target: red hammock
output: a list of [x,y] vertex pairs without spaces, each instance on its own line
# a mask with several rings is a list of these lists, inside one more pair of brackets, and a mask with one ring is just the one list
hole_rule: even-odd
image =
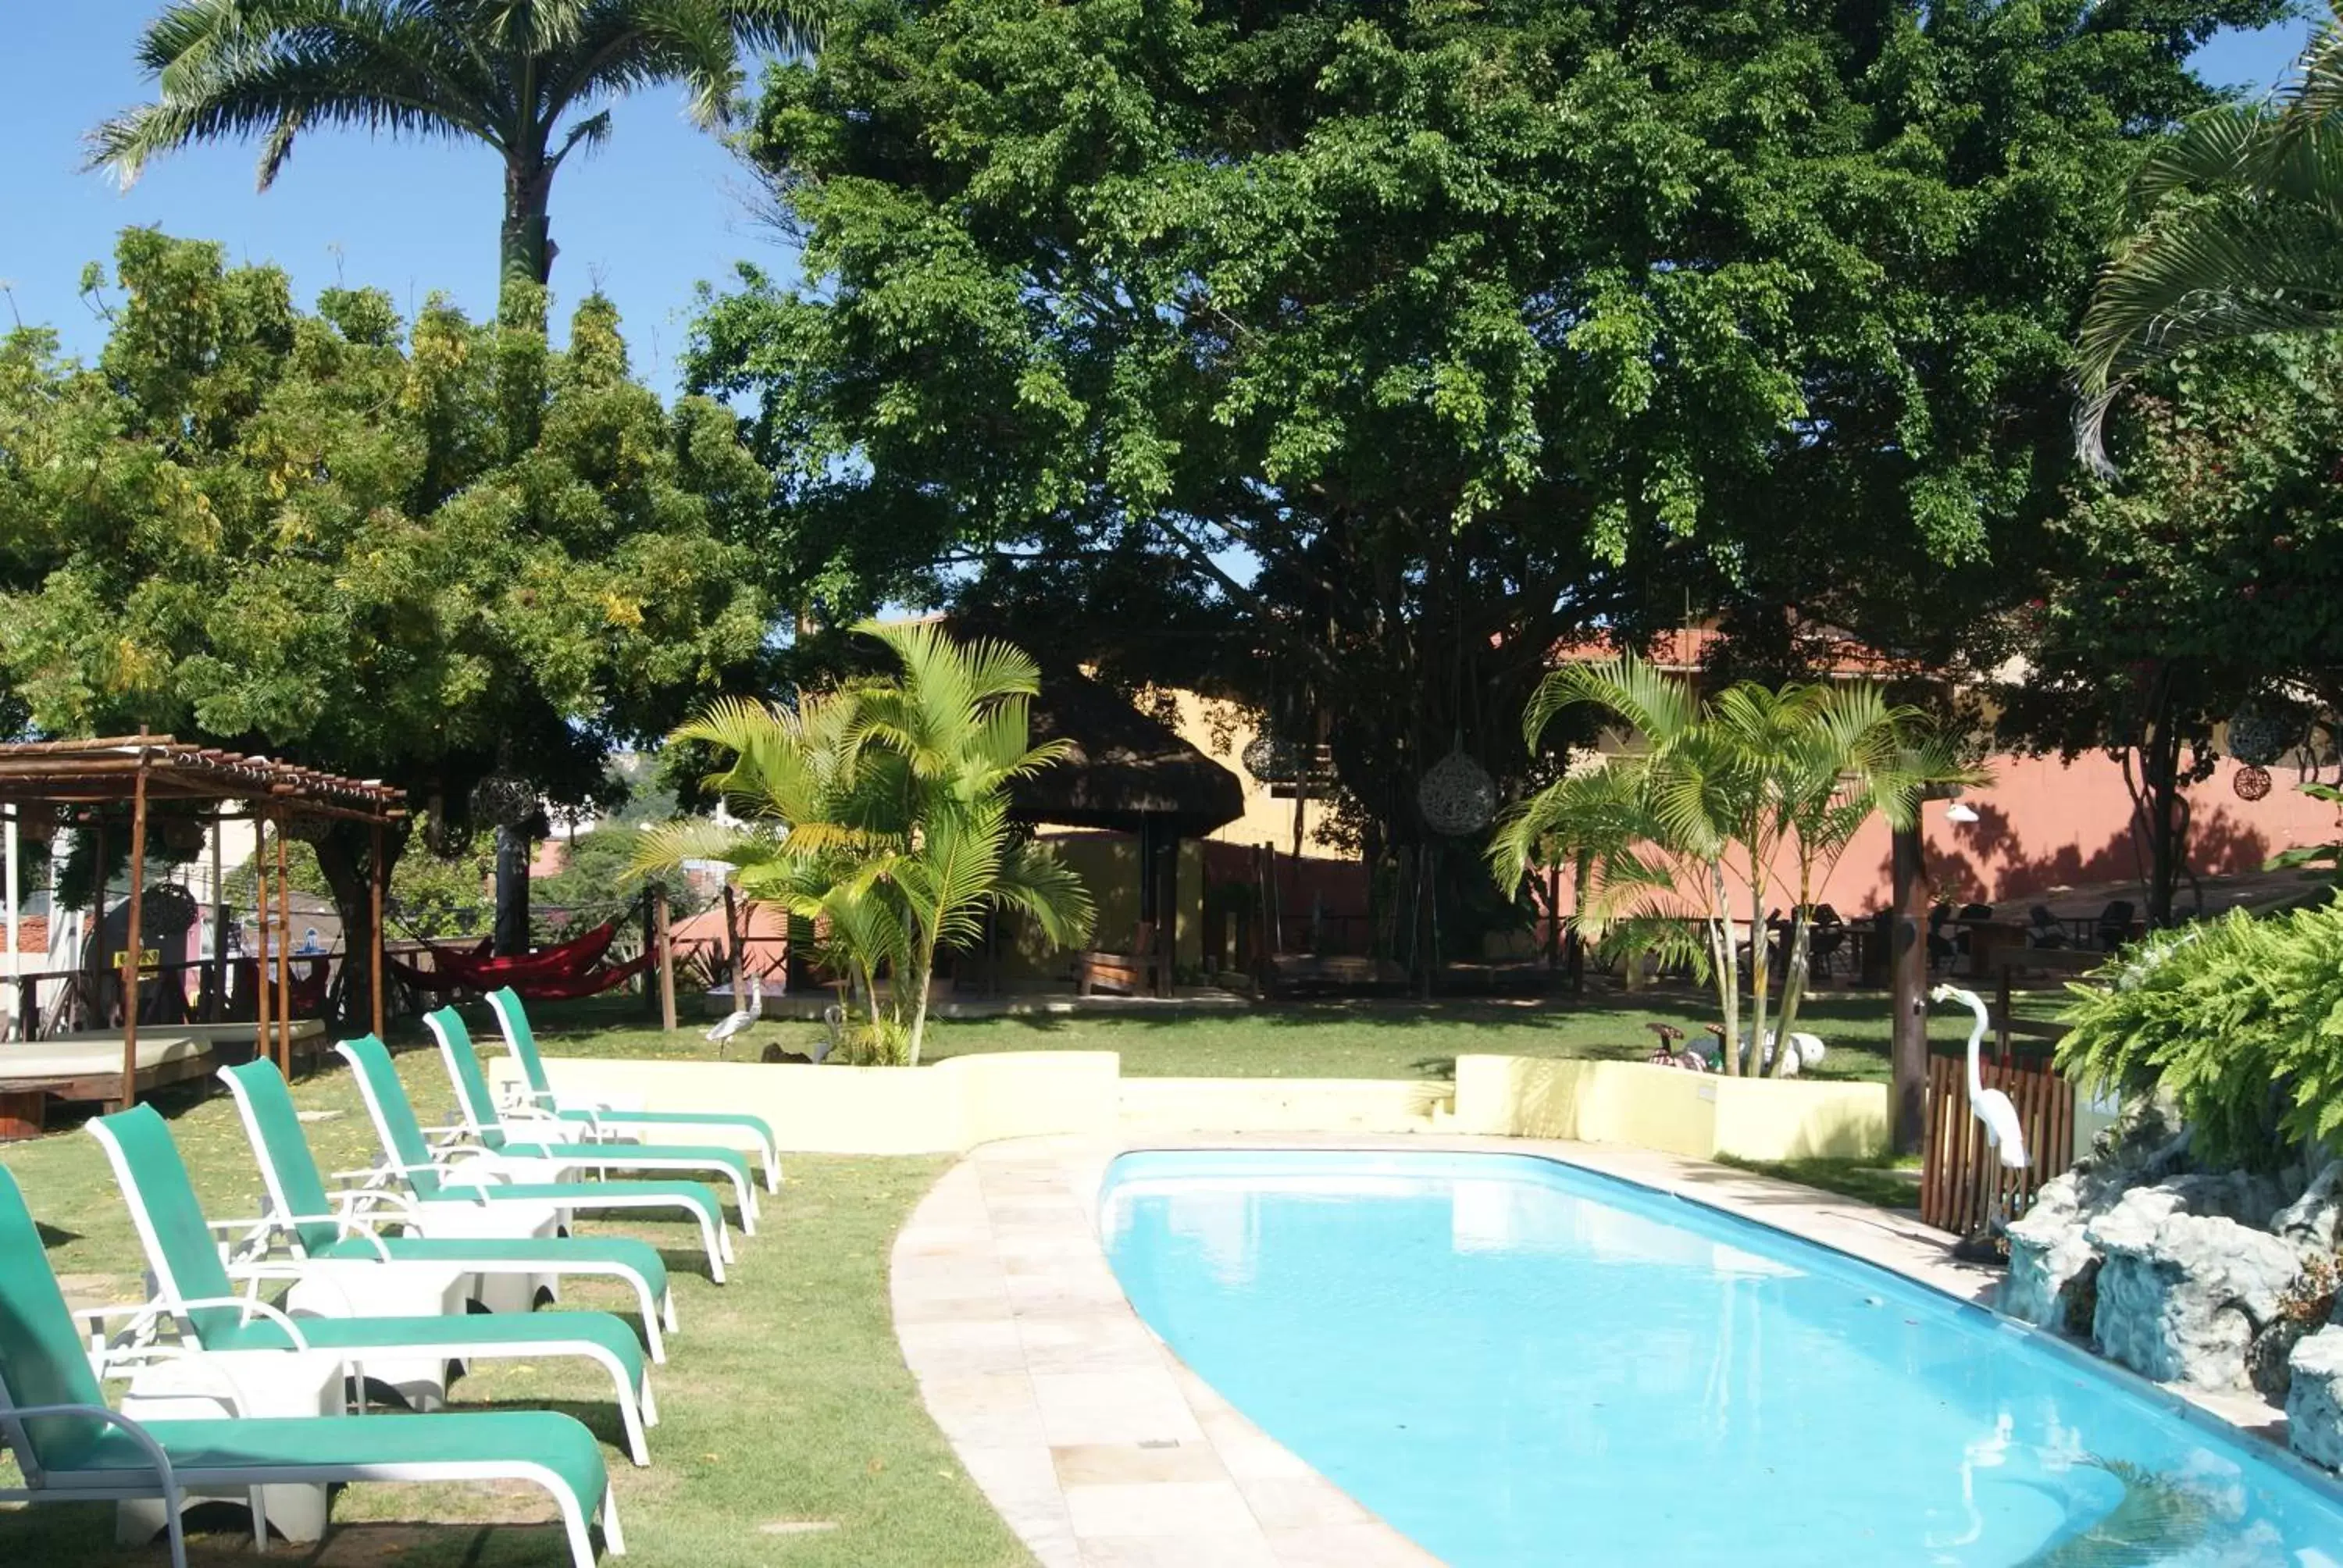
[[481,949],[455,950],[427,942],[425,946],[432,954],[438,973],[483,992],[505,985],[527,981],[578,980],[595,969],[615,940],[618,929],[616,920],[605,922],[568,942],[532,952],[498,958],[488,956]]
[[618,986],[648,970],[657,957],[655,950],[626,962],[597,969],[583,976],[559,980],[542,980],[514,984],[513,989],[525,1000],[534,1001],[563,1000],[592,996]]

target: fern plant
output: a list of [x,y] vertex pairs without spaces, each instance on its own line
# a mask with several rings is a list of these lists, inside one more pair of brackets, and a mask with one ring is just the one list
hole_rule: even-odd
[[2196,1149],[2209,1161],[2268,1169],[2310,1147],[2343,1148],[2343,907],[2330,905],[2258,919],[2236,910],[2222,918],[2155,934],[2073,990],[2075,1000],[2062,1016],[2071,1030],[2056,1050],[2059,1068],[2082,1084],[2112,1089],[2129,1098],[2161,1093],[2195,1131]]

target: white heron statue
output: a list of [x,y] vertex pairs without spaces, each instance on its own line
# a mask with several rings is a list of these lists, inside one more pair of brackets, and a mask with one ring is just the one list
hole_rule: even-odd
[[746,1031],[761,1015],[761,978],[752,974],[749,979],[749,1007],[734,1010],[719,1020],[708,1031],[704,1038],[719,1046],[719,1060],[725,1056],[730,1039]]
[[1930,992],[1932,1001],[1962,1000],[1973,1012],[1975,1023],[1966,1046],[1966,1087],[1971,1111],[1984,1126],[1987,1142],[1996,1151],[2000,1164],[2006,1169],[2024,1170],[2029,1163],[2022,1123],[2013,1101],[2001,1091],[1985,1089],[1981,1078],[1979,1049],[1989,1021],[1986,1006],[1976,993],[1944,983]]

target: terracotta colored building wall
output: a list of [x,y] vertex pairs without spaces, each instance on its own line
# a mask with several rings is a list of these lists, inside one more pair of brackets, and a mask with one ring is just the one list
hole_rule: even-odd
[[[2064,765],[2056,759],[1999,758],[1993,760],[1994,785],[1968,791],[1964,799],[1981,819],[1966,825],[1948,822],[1942,803],[1923,808],[1930,874],[1942,896],[1961,901],[2001,902],[2053,896],[2056,889],[2141,879],[2146,862],[2146,842],[2135,834],[2130,799],[2118,762],[2095,752]],[[2299,794],[2294,772],[2274,768],[2272,790],[2259,802],[2240,799],[2231,786],[2236,765],[2224,759],[2215,776],[2189,790],[2194,814],[2187,865],[2199,876],[2255,870],[2277,850],[2334,839],[2340,830],[2334,808]],[[1819,896],[1850,917],[1885,904],[1890,886],[1889,834],[1884,823],[1874,822],[1858,837]]]

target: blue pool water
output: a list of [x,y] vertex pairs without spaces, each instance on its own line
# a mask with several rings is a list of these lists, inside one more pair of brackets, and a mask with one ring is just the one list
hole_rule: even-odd
[[1188,1363],[1266,1431],[1453,1568],[1520,1568],[1533,1564],[1959,1564],[2072,1568],[2149,1564],[2343,1568],[2343,1494],[1996,1319],[1862,1263],[1691,1203],[1531,1157],[1314,1152],[1131,1154],[1112,1168],[1102,1210],[1111,1260],[1135,1308]]

